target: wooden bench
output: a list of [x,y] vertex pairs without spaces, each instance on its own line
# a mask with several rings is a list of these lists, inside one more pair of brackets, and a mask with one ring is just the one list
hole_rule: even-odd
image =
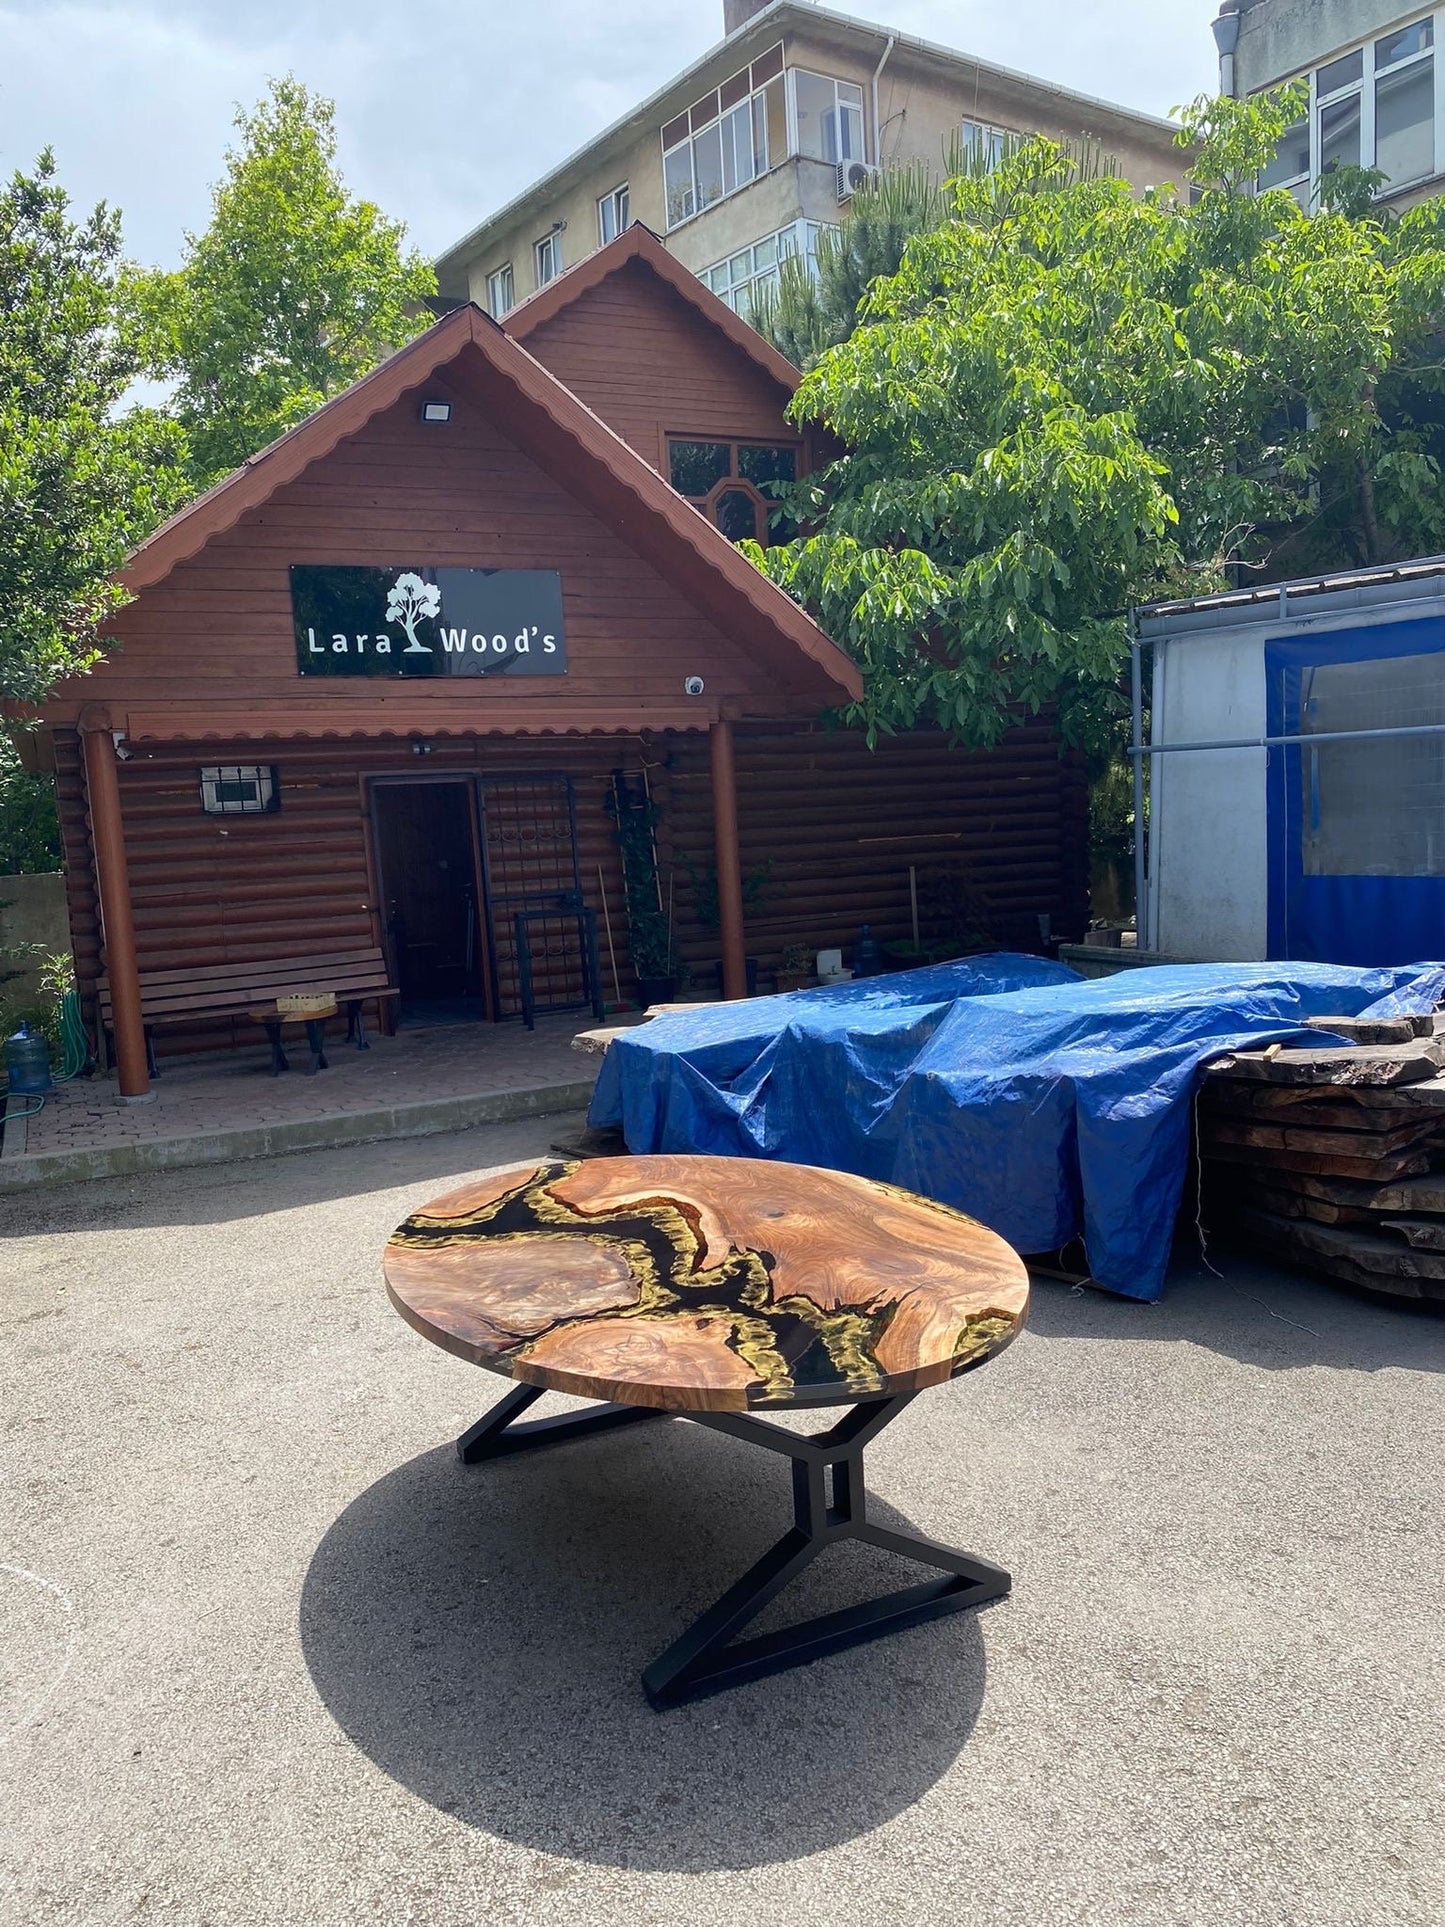
[[[141,975],[141,1003],[151,1075],[157,1075],[152,1037],[152,1029],[248,1015],[259,1006],[273,1005],[278,997],[318,986],[332,992],[348,1017],[347,1042],[355,1040],[359,1050],[369,1049],[362,1014],[364,1003],[376,1002],[379,1024],[388,1029],[386,1006],[400,994],[389,982],[386,962],[380,947],[372,947],[342,952],[146,972]],[[113,1018],[109,983],[103,977],[98,984],[98,1055],[102,1069],[109,1069]]]

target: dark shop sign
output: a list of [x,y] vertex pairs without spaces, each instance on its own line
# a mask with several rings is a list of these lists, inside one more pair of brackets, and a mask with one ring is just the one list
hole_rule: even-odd
[[567,668],[560,574],[554,571],[291,565],[290,582],[299,674],[306,676],[429,677],[544,676],[565,674]]

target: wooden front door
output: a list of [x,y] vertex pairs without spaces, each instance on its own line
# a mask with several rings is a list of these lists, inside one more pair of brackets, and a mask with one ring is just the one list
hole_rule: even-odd
[[484,1017],[492,1015],[482,908],[475,791],[470,778],[374,784],[372,797],[384,924],[402,1003],[402,1016]]

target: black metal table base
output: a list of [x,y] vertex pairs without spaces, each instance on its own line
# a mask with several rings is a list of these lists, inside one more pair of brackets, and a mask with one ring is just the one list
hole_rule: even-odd
[[[466,1464],[591,1435],[648,1419],[683,1418],[791,1458],[795,1524],[671,1646],[643,1670],[642,1681],[648,1700],[660,1711],[918,1624],[1004,1597],[1010,1591],[1011,1577],[1004,1569],[931,1540],[874,1524],[867,1517],[862,1451],[917,1394],[862,1401],[824,1433],[799,1434],[748,1414],[678,1412],[616,1404],[517,1425],[513,1422],[542,1395],[540,1387],[518,1386],[458,1441],[458,1454]],[[939,1577],[760,1636],[735,1637],[829,1545],[855,1539],[938,1570]]]

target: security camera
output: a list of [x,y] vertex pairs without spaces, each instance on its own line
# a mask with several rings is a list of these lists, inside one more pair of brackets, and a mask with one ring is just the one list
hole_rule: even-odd
[[684,686],[685,694],[691,697],[699,697],[703,695],[705,690],[704,678],[697,676],[690,676],[685,679]]

